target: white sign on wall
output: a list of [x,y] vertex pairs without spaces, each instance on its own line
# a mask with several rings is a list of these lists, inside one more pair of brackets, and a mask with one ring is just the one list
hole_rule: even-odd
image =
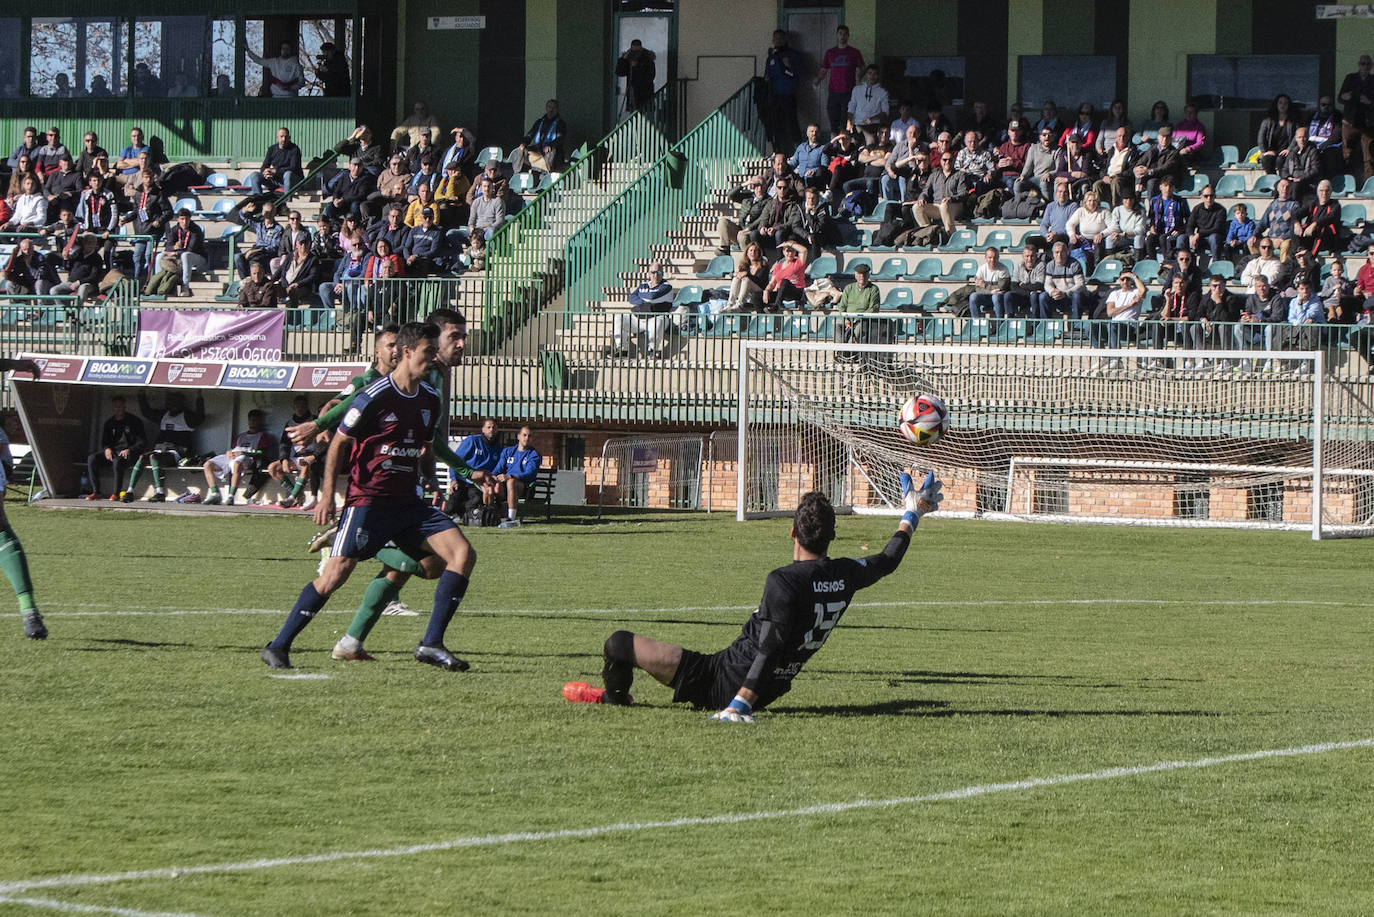
[[478,30],[485,29],[485,16],[433,16],[427,18],[428,30]]

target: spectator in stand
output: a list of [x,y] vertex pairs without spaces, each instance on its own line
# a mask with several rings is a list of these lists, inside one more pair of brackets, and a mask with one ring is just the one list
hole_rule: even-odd
[[1257,281],[1261,276],[1276,290],[1282,290],[1292,272],[1292,265],[1277,256],[1275,241],[1265,238],[1258,238],[1254,248],[1257,252],[1257,256],[1251,259],[1242,270],[1240,282],[1248,292],[1255,292]]
[[1077,198],[1081,196],[1083,190],[1096,178],[1097,170],[1095,155],[1090,152],[1090,148],[1083,145],[1077,135],[1070,133],[1064,146],[1057,151],[1054,175],[1055,180],[1066,179],[1070,184],[1071,196]]
[[295,98],[304,84],[304,69],[299,59],[296,47],[292,42],[284,41],[279,44],[279,57],[269,59],[261,57],[245,44],[244,48],[246,57],[267,70],[269,74],[269,90],[272,98]]
[[377,177],[375,190],[370,193],[359,211],[364,215],[376,220],[385,207],[405,204],[411,176],[407,169],[405,156],[400,152],[391,154],[386,169]]
[[1082,150],[1093,150],[1096,144],[1097,136],[1097,127],[1095,123],[1095,112],[1091,103],[1081,102],[1078,108],[1076,120],[1064,129],[1059,138],[1058,145],[1062,147],[1066,146],[1071,138],[1076,138]]
[[[956,222],[966,217],[970,187],[966,176],[954,168],[955,151],[946,149],[940,155],[939,170],[932,173],[913,208],[913,214],[918,225],[922,227],[929,226],[937,217],[941,222],[947,236],[953,234]],[[934,166],[934,149],[930,155]]]
[[994,187],[1001,187],[1001,182],[995,167],[994,155],[984,142],[981,134],[974,130],[969,130],[963,133],[963,146],[957,154],[954,165],[955,169],[965,174],[971,186],[973,193],[980,194]]
[[826,110],[832,135],[846,129],[847,115],[847,104],[860,75],[866,69],[861,51],[849,45],[850,29],[842,23],[836,29],[836,45],[825,51],[815,81],[816,87],[827,82],[827,97]]
[[202,229],[192,221],[192,212],[184,207],[177,214],[175,223],[167,228],[163,241],[163,251],[159,259],[159,272],[150,280],[145,293],[155,295],[170,295],[180,281],[183,296],[192,296],[191,283],[193,272],[205,269],[207,262],[204,235]]
[[768,283],[769,271],[769,264],[763,253],[762,247],[757,242],[749,242],[743,246],[742,255],[732,276],[727,305],[722,312],[757,312],[763,309],[763,291]]
[[275,276],[282,264],[294,257],[296,247],[298,243],[303,242],[309,247],[312,239],[310,229],[304,225],[302,214],[295,209],[288,212],[286,225],[278,247],[278,254],[269,261],[269,273]]
[[1323,330],[1320,326],[1325,324],[1325,309],[1315,286],[1305,277],[1297,282],[1295,295],[1289,300],[1286,326],[1279,328],[1273,342],[1276,349],[1305,350],[1319,349],[1323,343]]
[[10,174],[8,186],[5,196],[11,199],[21,193],[24,180],[31,177],[39,181],[40,188],[43,184],[41,176],[34,170],[32,158],[27,154],[20,154],[16,169]]
[[1322,284],[1320,296],[1326,311],[1326,324],[1349,323],[1353,321],[1361,301],[1354,297],[1354,283],[1346,277],[1343,262],[1338,258],[1332,258],[1330,264],[1330,274]]
[[1266,173],[1275,174],[1282,158],[1287,155],[1288,150],[1294,139],[1294,122],[1290,96],[1280,93],[1272,102],[1266,118],[1260,123],[1256,143],[1259,148],[1260,164]]
[[[303,237],[296,237],[292,257],[278,265],[272,277],[272,284],[291,307],[308,306],[316,296],[316,289],[323,277],[321,265],[312,250],[312,241],[308,233]],[[293,315],[293,324],[304,324],[299,317]]]
[[[56,285],[50,291],[53,296],[67,296],[76,295],[79,304],[94,299],[98,293],[98,286],[105,273],[104,260],[100,252],[100,238],[92,232],[82,232],[79,238],[79,247],[66,254],[65,262],[68,272],[67,280]],[[69,313],[68,320],[73,320],[78,316]]]
[[266,150],[260,169],[248,175],[248,182],[253,196],[261,196],[265,190],[283,190],[291,188],[303,174],[300,148],[290,138],[289,129],[284,126],[277,130],[277,142]]
[[1136,189],[1135,169],[1138,163],[1139,151],[1130,141],[1129,127],[1121,126],[1116,129],[1113,138],[1102,158],[1103,176],[1094,186],[1102,200],[1111,202],[1119,206],[1126,192],[1139,201],[1139,195]]
[[334,146],[335,154],[348,157],[351,165],[352,159],[358,159],[368,175],[374,178],[382,172],[386,165],[389,153],[381,145],[375,142],[370,128],[366,125],[359,125],[349,136]]
[[1315,197],[1315,185],[1321,178],[1320,154],[1316,147],[1308,141],[1308,127],[1304,124],[1294,127],[1294,140],[1279,163],[1278,174],[1292,182],[1292,195],[1304,207],[1310,206]]
[[1285,296],[1291,297],[1296,294],[1297,284],[1305,278],[1314,293],[1319,292],[1321,287],[1321,278],[1320,267],[1307,249],[1298,247],[1295,252],[1295,265],[1292,269],[1283,292]]
[[969,296],[970,317],[975,319],[983,315],[999,318],[1009,317],[1006,298],[1011,284],[1011,273],[1000,263],[1000,253],[996,247],[988,247],[985,251],[984,263],[980,264],[974,276],[975,291]]
[[[1206,291],[1198,295],[1199,303],[1195,310],[1200,326],[1202,348],[1225,349],[1231,345],[1232,338],[1225,328],[1239,320],[1242,308],[1242,301],[1228,291],[1226,278],[1220,275],[1213,275],[1208,279]],[[1201,360],[1196,367],[1201,368]]]
[[837,207],[841,204],[844,196],[842,189],[845,183],[862,175],[865,167],[859,161],[862,151],[862,147],[847,130],[841,130],[825,148],[825,154],[829,159],[827,186],[823,196]]
[[[907,129],[913,126],[917,128],[919,138],[920,121],[915,118],[911,104],[906,100],[901,100],[898,104],[898,117],[894,119],[889,127],[887,137],[894,145],[902,141],[906,136]],[[848,134],[847,129],[842,126],[841,131],[833,131],[837,135],[842,132]]]
[[1042,103],[1040,119],[1035,124],[1034,128],[1037,135],[1048,129],[1051,134],[1051,145],[1057,139],[1064,130],[1064,126],[1061,122],[1057,105],[1052,99],[1047,99]]
[[869,65],[864,72],[864,80],[851,91],[848,107],[849,123],[845,126],[852,131],[862,131],[866,143],[875,143],[881,135],[885,135],[891,119],[889,115],[890,101],[887,91],[879,84],[879,68],[875,65]]
[[1371,71],[1371,57],[1367,53],[1360,56],[1356,71],[1346,75],[1337,96],[1343,107],[1341,131],[1342,137],[1342,153],[1347,167],[1342,171],[1349,172],[1357,139],[1362,155],[1365,181],[1374,176],[1374,160],[1371,156],[1371,130],[1374,126],[1374,75]]
[[148,279],[150,264],[158,242],[171,219],[171,206],[162,191],[160,183],[149,179],[140,183],[138,191],[131,196],[132,209],[120,217],[122,223],[131,223],[134,234],[150,238],[136,240],[132,246],[132,252],[135,282],[141,285]]
[[[355,340],[361,342],[364,327],[384,325],[395,322],[398,288],[393,281],[405,277],[404,263],[399,253],[393,250],[387,238],[376,238],[371,254],[367,257],[364,267],[359,308],[354,317],[356,332]],[[356,327],[361,322],[363,327]]]
[[980,146],[991,150],[1000,142],[1002,133],[1001,126],[995,117],[991,116],[986,102],[980,99],[975,99],[965,117],[958,127],[961,132],[972,130],[978,133]]
[[444,153],[440,171],[446,173],[451,163],[457,163],[461,174],[469,183],[478,170],[476,143],[475,136],[464,127],[459,126],[452,129],[453,143]]
[[797,146],[788,163],[800,177],[805,186],[824,190],[829,184],[830,174],[828,169],[829,159],[825,152],[825,146],[821,143],[819,126],[813,123],[807,126],[805,139]]
[[1261,273],[1255,279],[1254,291],[1245,296],[1237,324],[1233,330],[1233,340],[1236,349],[1245,350],[1253,349],[1257,346],[1269,350],[1272,330],[1277,323],[1286,321],[1287,302],[1270,285],[1266,277]]
[[808,248],[808,261],[813,261],[820,256],[823,247],[839,245],[840,240],[839,227],[827,202],[822,199],[820,191],[814,187],[807,187],[803,199],[800,220],[793,233],[794,239]]
[[[931,138],[933,143],[943,133],[950,133],[952,138],[952,126],[944,114],[943,105],[940,99],[932,98],[927,101],[925,118],[921,125],[921,136]],[[938,71],[931,71],[933,76]]]
[[1162,100],[1157,100],[1151,107],[1150,118],[1141,123],[1140,136],[1141,141],[1152,141],[1156,139],[1159,128],[1170,123],[1170,113],[1168,105]]
[[804,64],[802,56],[788,45],[788,33],[780,28],[773,33],[771,46],[767,54],[762,75],[770,87],[765,122],[774,151],[781,152],[794,148],[800,133],[797,115],[796,95]]
[[25,296],[48,293],[52,285],[45,263],[45,259],[36,249],[32,238],[21,238],[16,245],[15,250],[6,263],[3,272],[4,281],[3,290],[7,295],[21,295]]
[[[1119,287],[1109,294],[1099,313],[1094,316],[1105,319],[1105,324],[1093,325],[1094,346],[1116,349],[1130,342],[1140,319],[1146,290],[1145,286],[1132,271],[1123,271],[1118,280]],[[1109,358],[1108,365],[1114,367],[1122,365],[1120,358]]]
[[795,241],[782,241],[782,258],[771,268],[769,281],[764,290],[765,310],[775,313],[783,311],[789,302],[797,305],[806,303],[805,291],[808,281],[806,272],[807,258],[805,248]]
[[264,273],[270,273],[270,260],[280,254],[282,240],[287,228],[277,222],[275,205],[269,202],[262,205],[258,218],[252,215],[260,211],[256,202],[250,200],[242,209],[244,228],[254,234],[254,245],[236,254],[235,265],[238,278],[242,280],[248,277],[250,261],[259,260],[264,262]]
[[1212,185],[1206,185],[1199,194],[1199,204],[1191,209],[1188,218],[1185,233],[1188,238],[1188,246],[1199,258],[1205,250],[1210,256],[1209,263],[1224,259],[1224,245],[1228,236],[1228,226],[1225,208],[1215,202],[1215,193]]
[[1172,127],[1168,123],[1159,126],[1155,134],[1155,143],[1141,158],[1133,170],[1138,191],[1142,196],[1142,200],[1152,200],[1156,195],[1164,177],[1171,179],[1173,190],[1182,188],[1187,169],[1180,152],[1172,145]]
[[793,184],[785,179],[777,179],[774,186],[774,195],[751,224],[744,227],[749,232],[748,239],[762,245],[766,254],[777,251],[784,242],[793,239],[801,223],[801,206],[793,196]]
[[444,174],[440,181],[435,193],[435,200],[438,208],[439,224],[446,229],[455,228],[465,222],[468,209],[466,197],[472,183],[463,174],[459,160],[451,160],[446,165]]
[[372,175],[366,171],[363,158],[353,157],[349,163],[348,171],[339,176],[332,190],[332,199],[321,209],[332,219],[337,219],[347,215],[359,215],[363,204],[376,188],[376,181]]
[[641,40],[633,39],[625,52],[618,58],[615,68],[615,75],[626,79],[625,100],[625,111],[629,112],[645,109],[651,102],[655,92],[656,73],[655,52],[643,47]]
[[416,197],[407,204],[404,211],[403,223],[412,229],[420,225],[423,211],[427,209],[433,211],[436,207],[433,190],[429,184],[421,183],[416,188]]
[[49,175],[58,171],[60,161],[64,156],[70,158],[70,153],[60,139],[60,131],[56,125],[48,129],[46,136],[46,143],[37,150],[32,156],[35,169],[45,180]]
[[375,247],[376,240],[385,239],[388,243],[392,252],[399,254],[409,234],[409,228],[403,222],[403,209],[397,206],[391,206],[384,214],[384,219],[373,224],[363,233],[368,247]]
[[1317,107],[1308,124],[1308,137],[1310,142],[1317,147],[1322,176],[1333,176],[1342,174],[1345,170],[1343,157],[1339,115],[1333,107],[1332,97],[1327,93],[1320,97]]
[[1041,232],[1048,244],[1068,237],[1068,221],[1078,208],[1071,196],[1068,179],[1056,179],[1053,185],[1053,199],[1046,205],[1039,224]]
[[117,160],[114,164],[114,168],[119,172],[121,182],[126,183],[133,181],[140,171],[139,153],[149,153],[149,148],[144,139],[144,131],[138,127],[133,127],[130,133],[130,143],[122,149]]
[[98,136],[95,131],[87,131],[83,138],[83,147],[75,162],[75,171],[79,173],[84,177],[94,166],[98,158],[109,159],[109,152],[99,145]]
[[1184,106],[1184,117],[1172,129],[1173,144],[1178,150],[1186,165],[1200,164],[1204,157],[1204,152],[1207,140],[1206,126],[1197,118],[1198,110],[1196,105],[1189,103]]
[[[1146,327],[1141,330],[1147,334],[1150,346],[1157,350],[1165,348],[1167,340],[1173,340],[1181,349],[1188,350],[1201,348],[1200,329],[1193,311],[1198,306],[1199,298],[1194,291],[1189,293],[1187,276],[1182,273],[1175,273],[1161,279],[1163,290],[1160,295],[1153,297],[1154,307],[1148,317]],[[1191,368],[1191,358],[1185,358],[1182,368]],[[1148,365],[1157,365],[1158,361],[1151,360]]]
[[1148,225],[1146,240],[1146,252],[1149,257],[1158,257],[1162,259],[1168,257],[1184,238],[1190,212],[1187,202],[1174,194],[1175,184],[1171,176],[1164,174],[1159,180],[1158,186],[1159,194],[1150,199],[1147,215]]
[[1256,226],[1256,234],[1251,240],[1251,249],[1252,253],[1258,250],[1257,239],[1262,236],[1276,242],[1280,260],[1288,260],[1294,237],[1295,225],[1301,211],[1300,203],[1293,199],[1291,185],[1287,179],[1280,179],[1276,186],[1276,197],[1270,203]]
[[322,86],[322,94],[326,97],[352,97],[351,70],[348,59],[332,42],[325,42],[320,45],[320,54],[316,57],[315,72]]
[[256,258],[249,264],[248,277],[240,281],[238,300],[238,306],[242,309],[267,309],[276,308],[278,300],[278,290],[274,282],[267,273],[265,261]]
[[1133,188],[1123,188],[1121,200],[1112,210],[1108,221],[1105,245],[1105,254],[1130,248],[1137,262],[1145,258],[1145,248],[1147,233],[1149,226],[1147,214],[1140,208]]
[[913,125],[908,127],[905,135],[896,145],[888,155],[884,164],[885,174],[881,181],[881,189],[884,199],[899,201],[907,199],[907,193],[917,157],[925,153],[925,149],[920,140],[920,128]]
[[1065,224],[1065,229],[1070,248],[1070,254],[1083,265],[1085,275],[1091,274],[1097,264],[1105,255],[1105,249],[1111,213],[1101,203],[1096,191],[1090,190],[1084,194],[1082,204],[1070,214]]
[[59,169],[50,175],[44,183],[43,192],[47,202],[46,223],[54,222],[61,209],[66,208],[74,212],[85,184],[83,176],[75,170],[73,160],[69,154],[59,159]]
[[1009,138],[996,149],[995,165],[1003,183],[1009,192],[1014,190],[1023,169],[1030,149],[1030,143],[1024,136],[1025,122],[1015,118],[1008,123]]
[[41,192],[41,185],[37,176],[29,173],[24,178],[20,187],[20,193],[9,202],[11,217],[0,227],[0,231],[29,233],[38,231],[42,226],[46,225],[47,201]]
[[1250,251],[1250,241],[1254,236],[1256,225],[1250,217],[1247,205],[1242,203],[1233,207],[1233,217],[1229,224],[1223,246],[1223,258],[1239,266]]
[[531,431],[528,425],[520,427],[515,445],[505,447],[499,455],[493,479],[499,492],[504,490],[507,509],[507,519],[499,524],[499,528],[513,528],[521,525],[517,518],[519,501],[528,487],[536,480],[542,461],[540,454],[529,445]]
[[1009,318],[1019,314],[1028,314],[1034,310],[1038,298],[1045,286],[1045,262],[1041,257],[1039,248],[1033,243],[1028,243],[1023,246],[1020,260],[1014,265],[1011,274],[1011,285],[1004,298],[1005,315]]
[[858,155],[859,175],[844,182],[840,188],[839,198],[842,202],[855,192],[859,192],[866,212],[871,212],[879,198],[879,190],[882,176],[886,174],[885,164],[893,146],[884,138],[881,144],[860,146]]
[[1087,308],[1089,295],[1086,285],[1082,265],[1070,256],[1067,241],[1060,240],[1053,243],[1053,257],[1044,267],[1044,290],[1036,297],[1035,314],[1037,318],[1047,319],[1066,315],[1076,320],[1086,314],[1091,316],[1092,310]]
[[99,173],[92,173],[88,180],[88,189],[81,194],[77,204],[76,218],[83,231],[97,235],[101,240],[105,240],[107,250],[115,244],[109,238],[117,231],[119,212],[113,193],[105,189],[104,182]]
[[1297,225],[1296,236],[1309,247],[1314,255],[1337,253],[1343,249],[1342,238],[1343,231],[1341,203],[1332,198],[1332,183],[1324,178],[1316,186],[1316,200],[1302,217]]
[[1126,114],[1124,101],[1120,99],[1114,99],[1110,106],[1107,115],[1100,122],[1094,144],[1094,150],[1100,156],[1104,156],[1116,138],[1118,129],[1126,128],[1126,138],[1129,143],[1132,131],[1132,125]]
[[486,242],[504,222],[506,217],[506,208],[503,198],[497,193],[495,183],[485,175],[480,179],[479,192],[471,202],[468,220],[469,238],[477,253],[484,251]]
[[420,212],[420,223],[408,233],[401,249],[401,255],[405,263],[406,276],[425,276],[435,273],[444,243],[443,232],[435,221],[435,212],[433,206],[424,206]]
[[433,142],[428,128],[422,128],[416,143],[403,152],[404,160],[404,170],[413,176],[420,171],[421,163],[427,159],[431,161],[433,165],[432,171],[436,173],[440,171],[439,165],[442,161],[438,151]]
[[530,129],[512,154],[512,166],[516,172],[531,170],[537,173],[559,172],[566,160],[566,147],[567,124],[560,116],[558,99],[549,99],[546,103],[545,113],[531,125]]
[[404,149],[417,141],[421,130],[426,128],[430,129],[432,137],[440,135],[441,129],[438,119],[432,114],[425,101],[417,100],[414,104],[411,115],[399,123],[390,134],[392,149]]
[[427,187],[430,192],[431,201],[439,185],[441,178],[436,169],[437,157],[429,156],[420,160],[418,170],[412,176],[406,187],[407,200],[412,202],[418,198],[420,187]]
[[118,500],[120,485],[131,465],[147,446],[146,434],[142,420],[138,416],[127,413],[125,396],[116,393],[111,399],[113,415],[103,424],[100,441],[100,448],[88,455],[87,463],[88,487],[87,500],[104,499],[106,494],[99,486],[99,472],[101,467],[108,465],[112,471],[112,485],[108,495],[108,500]]
[[650,267],[648,279],[629,294],[631,312],[616,314],[613,329],[613,357],[630,357],[632,343],[636,343],[640,332],[645,334],[645,345],[643,351],[653,358],[661,358],[666,355],[666,337],[669,319],[667,313],[672,310],[674,292],[672,286],[664,281],[662,266],[654,262]]
[[1367,247],[1366,256],[1366,261],[1359,269],[1357,273],[1353,292],[1360,300],[1360,311],[1369,312],[1374,309],[1374,242]]
[[1039,191],[1044,198],[1048,199],[1052,196],[1053,178],[1056,168],[1056,157],[1057,149],[1054,144],[1058,132],[1052,127],[1041,127],[1038,132],[1039,142],[1028,150],[1020,176],[1014,190],[1020,192],[1033,189]]
[[33,126],[29,126],[24,129],[23,138],[20,144],[16,146],[7,159],[6,166],[11,171],[17,171],[20,157],[25,156],[32,161],[36,158],[40,145],[38,141],[38,129]]

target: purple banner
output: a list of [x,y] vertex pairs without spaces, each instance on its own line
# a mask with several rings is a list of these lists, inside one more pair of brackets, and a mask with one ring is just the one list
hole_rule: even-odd
[[249,311],[215,310],[204,311],[140,309],[137,357],[147,359],[163,358],[273,362],[282,360],[284,310],[255,310]]

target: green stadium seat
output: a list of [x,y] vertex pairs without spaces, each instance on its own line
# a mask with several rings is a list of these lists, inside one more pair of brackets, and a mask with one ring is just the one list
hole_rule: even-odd
[[843,270],[841,275],[847,278],[853,277],[860,265],[865,265],[868,267],[871,275],[872,269],[872,259],[868,257],[856,257],[854,258],[846,258]]
[[1023,249],[1028,242],[1033,241],[1042,249],[1046,247],[1046,240],[1042,232],[1037,228],[1026,231],[1017,242],[1014,248],[1017,250]]
[[700,303],[703,298],[703,290],[701,285],[695,284],[688,284],[679,289],[676,294],[673,301],[673,306],[676,308],[681,305],[690,305],[694,306]]
[[904,258],[892,257],[884,260],[878,270],[873,273],[871,279],[876,280],[899,280],[906,272],[907,263]]
[[940,275],[937,279],[943,282],[955,282],[962,283],[969,282],[977,271],[979,263],[977,259],[969,258],[963,258],[955,261],[948,270]]
[[1243,192],[1243,196],[1262,197],[1271,197],[1275,194],[1275,189],[1279,176],[1275,174],[1264,174],[1259,177],[1251,188],[1247,191]]
[[1342,223],[1348,227],[1356,227],[1361,223],[1367,220],[1367,213],[1365,205],[1361,203],[1344,203],[1342,206]]
[[1251,147],[1242,160],[1237,163],[1236,168],[1254,170],[1262,167],[1258,161],[1251,162],[1251,157],[1257,156],[1260,148],[1256,145]]
[[1233,279],[1236,275],[1236,271],[1235,266],[1232,262],[1223,260],[1212,261],[1208,269],[1209,276],[1221,276],[1228,280]]
[[807,273],[813,280],[836,274],[839,270],[837,261],[835,256],[827,253],[820,256],[807,266]]
[[1116,282],[1123,269],[1122,263],[1116,259],[1105,259],[1098,263],[1092,274],[1088,279],[1089,282],[1096,282],[1100,284],[1112,284]]
[[735,263],[731,255],[727,254],[716,255],[704,270],[695,273],[695,277],[699,279],[721,279],[731,276],[735,269]]
[[1355,196],[1361,198],[1370,199],[1374,199],[1374,176],[1365,181],[1360,190],[1356,192]]
[[1135,264],[1133,271],[1137,278],[1146,284],[1152,283],[1158,278],[1160,267],[1159,261],[1155,259],[1142,259]]
[[479,167],[484,167],[489,160],[495,159],[503,163],[505,162],[505,155],[501,147],[497,146],[489,146],[478,153],[476,162]]
[[1341,196],[1353,194],[1356,190],[1353,177],[1348,174],[1343,174],[1329,179],[1332,184],[1332,192],[1333,196]]
[[1181,197],[1194,197],[1199,195],[1204,188],[1211,184],[1210,178],[1203,172],[1198,172],[1193,174],[1187,186],[1179,192]]
[[1222,176],[1214,186],[1214,191],[1217,198],[1227,198],[1240,196],[1244,193],[1245,185],[1245,175],[1228,174]]
[[523,172],[514,174],[511,178],[509,184],[510,190],[515,193],[520,194],[531,193],[535,187],[535,180],[533,174]]
[[931,281],[941,273],[943,269],[941,259],[934,257],[926,257],[921,260],[908,276],[908,280],[919,282]]
[[973,229],[959,229],[952,234],[948,241],[937,247],[936,251],[947,252],[956,252],[969,251],[977,245],[977,231]]
[[1233,145],[1223,145],[1219,148],[1220,160],[1218,164],[1218,168],[1227,169],[1235,167],[1239,161],[1239,152],[1237,147]]
[[936,312],[948,299],[949,291],[943,288],[932,288],[926,290],[917,304],[919,310],[923,312]]
[[983,247],[995,247],[1002,251],[1010,250],[1013,246],[1012,236],[1010,230],[993,230],[988,233],[983,243]]
[[909,287],[896,287],[889,291],[881,303],[880,310],[885,312],[896,311],[915,311],[915,302],[913,292]]

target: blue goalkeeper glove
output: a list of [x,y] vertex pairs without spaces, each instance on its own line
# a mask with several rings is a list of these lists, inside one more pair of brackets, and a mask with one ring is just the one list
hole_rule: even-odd
[[751,715],[752,705],[741,697],[737,695],[723,711],[710,715],[709,720],[715,722],[744,723],[755,723],[756,719]]
[[940,503],[943,499],[942,482],[936,479],[932,470],[926,475],[919,490],[914,489],[913,479],[909,473],[901,473],[900,482],[905,510],[901,521],[908,523],[915,531],[922,516],[927,513],[937,511]]

